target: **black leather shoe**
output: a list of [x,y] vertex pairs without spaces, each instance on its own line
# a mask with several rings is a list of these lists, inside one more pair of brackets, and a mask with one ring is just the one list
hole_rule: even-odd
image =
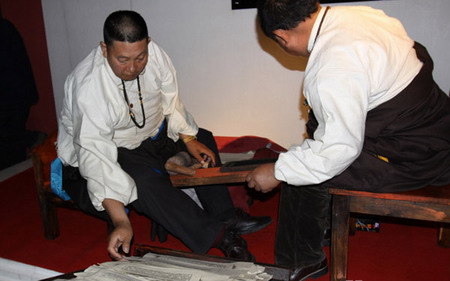
[[301,281],[305,280],[309,278],[315,278],[313,279],[320,277],[328,272],[327,258],[324,258],[321,262],[307,266],[299,267],[295,268],[290,275],[290,277],[289,281]]
[[244,261],[254,262],[255,258],[248,250],[246,241],[238,235],[229,231],[225,231],[225,232],[221,241],[217,247],[219,249],[224,253],[225,257],[236,259]]
[[237,208],[235,210],[235,216],[229,220],[225,221],[225,227],[228,231],[233,232],[240,235],[252,233],[256,232],[262,229],[270,224],[273,220],[268,216],[251,216],[247,213],[241,209]]

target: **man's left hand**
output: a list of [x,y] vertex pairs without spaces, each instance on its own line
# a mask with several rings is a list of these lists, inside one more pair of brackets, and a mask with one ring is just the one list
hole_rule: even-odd
[[274,168],[275,164],[271,163],[265,164],[259,166],[249,173],[246,179],[249,188],[253,188],[258,191],[265,193],[269,192],[279,185],[281,181],[277,180],[274,175]]

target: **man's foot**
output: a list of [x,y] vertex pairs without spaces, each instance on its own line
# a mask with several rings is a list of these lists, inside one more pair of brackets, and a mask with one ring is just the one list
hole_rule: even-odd
[[289,281],[301,281],[305,280],[309,278],[317,278],[327,273],[328,271],[327,260],[325,257],[322,261],[311,265],[305,266],[300,266],[295,268],[290,275],[290,277]]
[[240,235],[252,233],[256,232],[262,229],[270,224],[273,220],[268,216],[251,216],[247,213],[241,209],[237,208],[235,210],[235,216],[229,220],[225,221],[225,227],[228,231],[233,232]]
[[216,247],[224,253],[225,257],[246,261],[253,262],[255,261],[255,257],[249,252],[247,248],[247,244],[245,240],[235,233],[230,232],[225,230],[223,237],[221,241]]

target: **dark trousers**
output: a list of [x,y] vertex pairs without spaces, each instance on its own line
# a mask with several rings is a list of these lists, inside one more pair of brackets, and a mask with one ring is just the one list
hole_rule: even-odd
[[[327,189],[329,187],[376,192],[396,192],[421,188],[430,185],[442,185],[450,183],[450,99],[435,83],[432,77],[432,61],[424,47],[416,43],[415,47],[419,59],[425,63],[422,70],[408,86],[394,98],[368,112],[366,123],[365,138],[361,154],[345,171],[328,181],[316,186],[299,186],[283,185],[281,190],[279,218],[276,240],[276,262],[281,265],[292,267],[307,265],[319,262],[325,257],[322,247],[323,234],[329,220],[330,212],[330,196]],[[308,123],[308,135],[312,136],[317,124],[312,110]],[[379,159],[377,155],[388,157],[389,163]]]
[[281,190],[279,206],[280,204],[275,245],[276,249],[276,264],[288,267],[294,267],[308,265],[322,260],[325,256],[322,247],[324,231],[327,225],[327,220],[329,215],[330,197],[327,188],[321,185],[307,186],[298,187],[286,184],[283,184]]
[[[123,169],[134,179],[137,187],[138,199],[131,203],[132,208],[163,226],[166,230],[186,244],[193,251],[199,253],[206,253],[211,247],[223,228],[223,221],[234,216],[234,208],[226,186],[221,185],[196,187],[195,190],[202,205],[203,209],[198,206],[193,200],[180,189],[172,186],[168,175],[164,168],[165,161],[178,151],[186,149],[182,141],[174,142],[168,138],[165,129],[156,140],[147,139],[138,148],[131,150],[123,148],[118,148],[118,161]],[[78,169],[64,167],[64,181],[63,185],[71,198],[79,205],[81,209],[92,215],[108,220],[109,218],[105,211],[99,212],[93,207],[88,195],[86,181],[79,174]],[[198,140],[207,146],[218,155],[217,147],[211,133],[201,128],[197,136]]]

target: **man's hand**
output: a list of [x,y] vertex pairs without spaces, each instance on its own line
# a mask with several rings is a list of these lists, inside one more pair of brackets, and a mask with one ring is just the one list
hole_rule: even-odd
[[123,253],[128,254],[130,250],[130,246],[133,235],[133,231],[128,217],[125,210],[124,204],[116,200],[112,199],[105,199],[102,203],[103,206],[112,220],[114,227],[114,229],[108,238],[108,243],[107,250],[112,259],[117,260],[125,260],[125,255],[120,252],[120,248],[122,249]]
[[216,162],[215,155],[212,151],[203,144],[200,142],[196,140],[191,140],[185,144],[189,153],[195,158],[202,164],[206,162],[210,161],[211,165],[211,167],[214,167]]
[[275,163],[270,163],[268,164],[264,164],[259,166],[249,173],[246,179],[249,188],[253,188],[258,191],[265,193],[269,192],[279,185],[281,181],[277,180],[274,175],[274,169]]
[[125,255],[121,253],[120,248],[122,248],[123,253],[128,254],[130,249],[131,240],[133,236],[133,233],[131,225],[129,221],[125,222],[122,222],[115,226],[113,232],[109,235],[108,239],[108,243],[107,250],[112,259],[119,261],[125,260]]

